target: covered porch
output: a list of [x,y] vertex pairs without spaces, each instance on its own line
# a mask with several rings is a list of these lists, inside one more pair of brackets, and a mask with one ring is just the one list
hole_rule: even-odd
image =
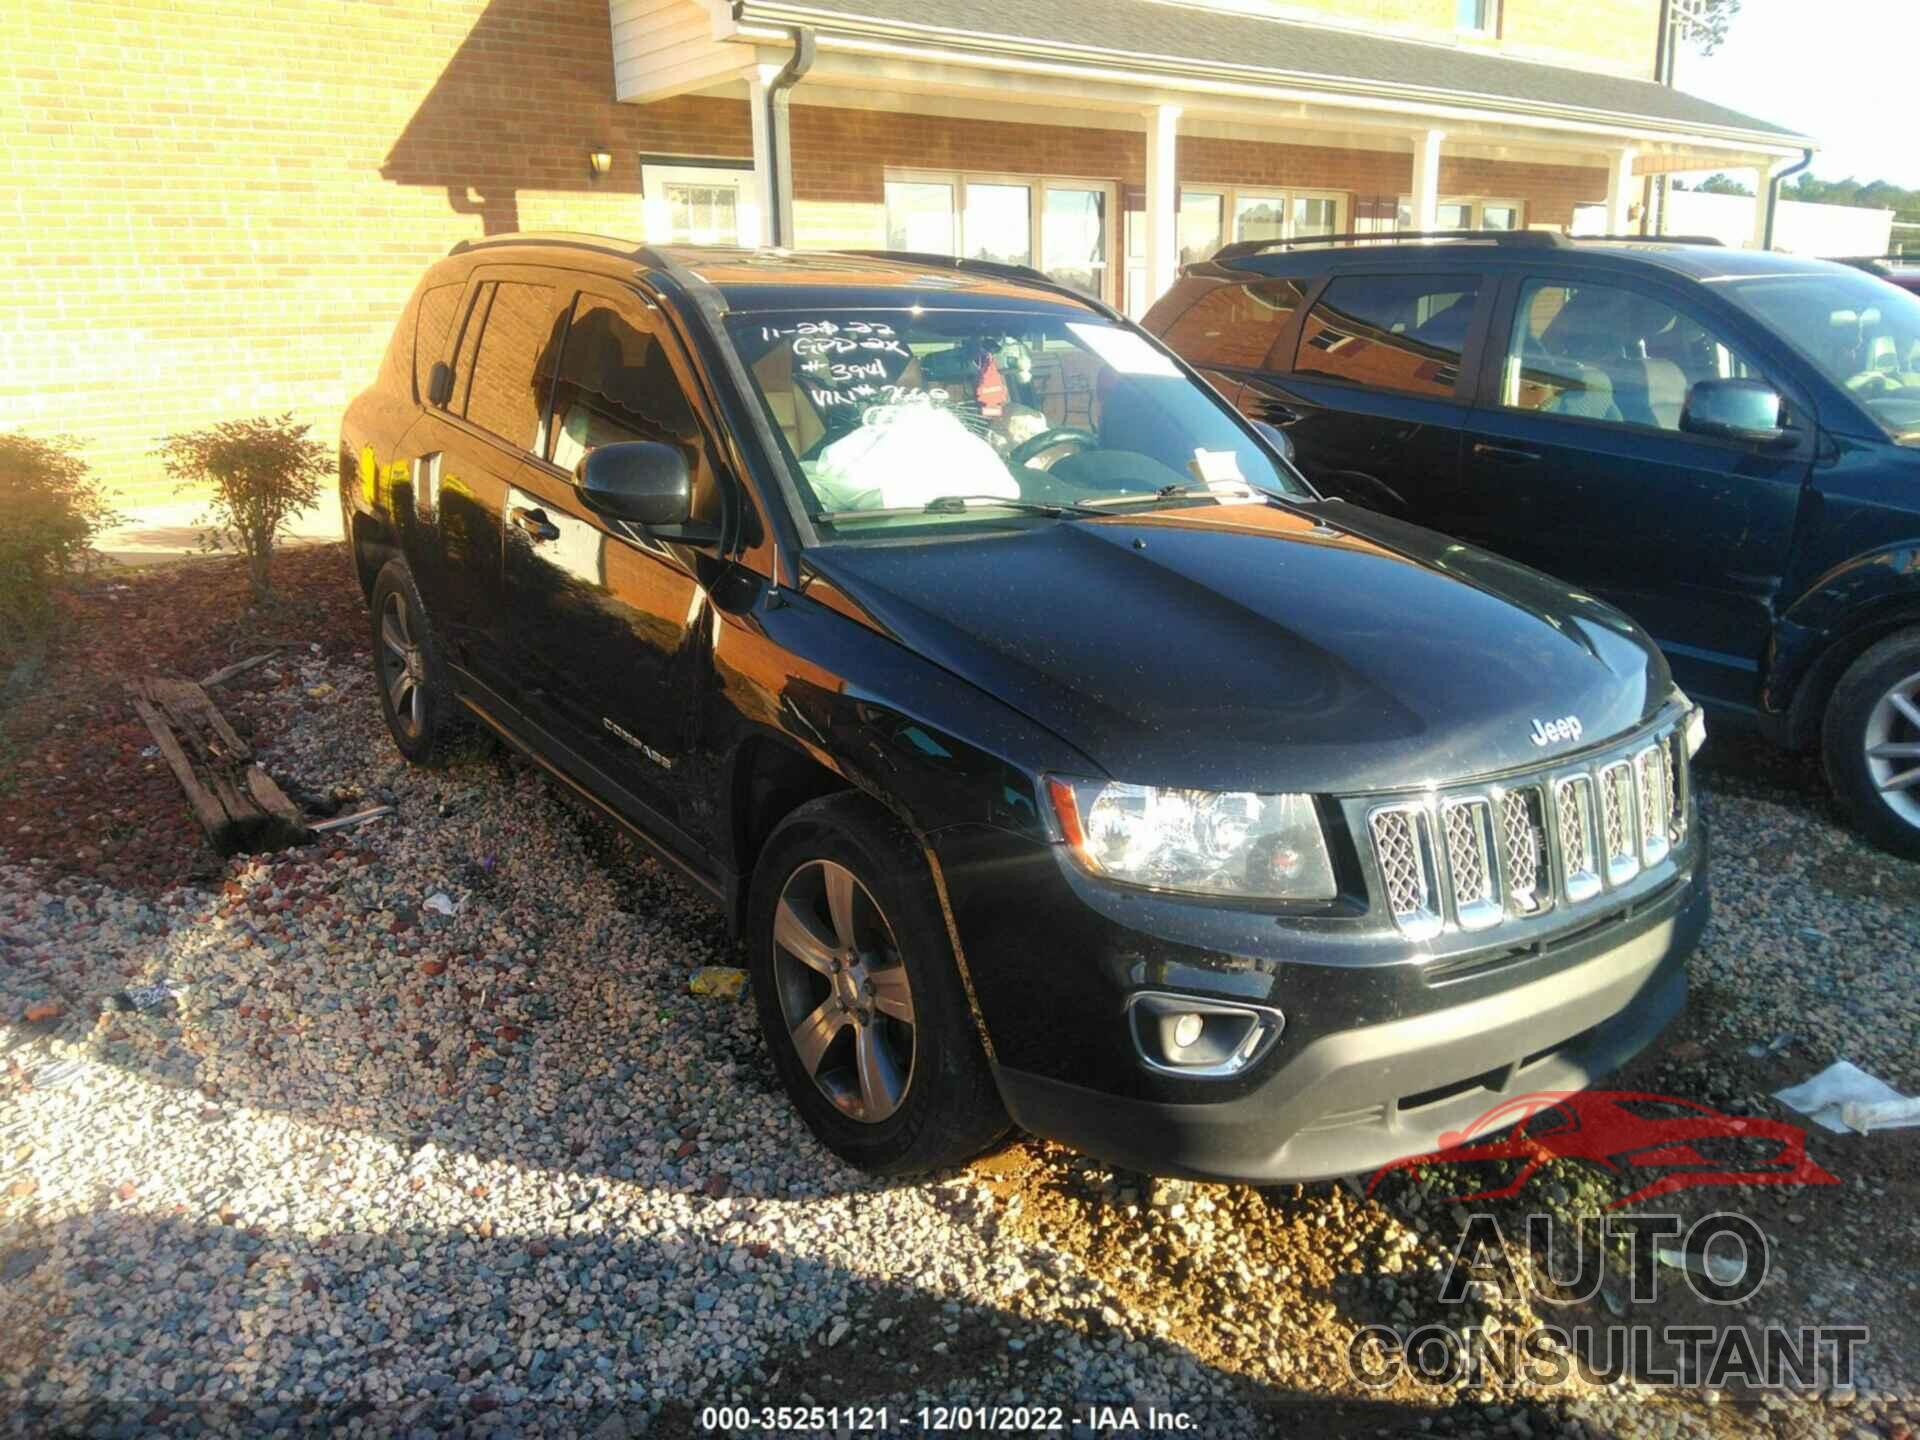
[[[946,3],[935,20],[910,0],[611,0],[618,97],[639,106],[692,96],[744,108],[751,150],[641,156],[645,239],[654,242],[782,244],[797,248],[889,248],[960,254],[1030,265],[1139,316],[1172,281],[1180,265],[1234,242],[1412,230],[1538,228],[1584,233],[1659,233],[1655,175],[1701,169],[1752,172],[1764,197],[1776,172],[1803,159],[1810,140],[1650,82],[1288,22],[1130,0],[991,7],[998,33],[964,23],[983,3]],[[1756,207],[1753,245],[1763,238],[1766,206]],[[1076,39],[1073,16],[1095,17]]]

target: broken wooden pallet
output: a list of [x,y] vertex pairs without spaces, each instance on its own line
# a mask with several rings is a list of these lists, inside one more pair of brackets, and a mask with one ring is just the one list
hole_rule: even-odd
[[199,683],[161,677],[148,677],[129,683],[134,708],[155,738],[215,849],[224,855],[277,849],[308,841],[312,835],[299,811],[270,776],[255,763],[250,748],[215,707]]

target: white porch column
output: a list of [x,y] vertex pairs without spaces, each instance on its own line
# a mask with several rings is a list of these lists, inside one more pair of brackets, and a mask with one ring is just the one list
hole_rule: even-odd
[[1766,249],[1767,202],[1774,172],[1772,162],[1755,167],[1754,182],[1755,198],[1749,248],[1760,250]]
[[743,238],[746,243],[763,247],[771,243],[775,199],[773,166],[774,162],[768,96],[768,84],[779,74],[779,66],[757,66],[748,79],[748,91],[754,179],[758,200],[759,234]]
[[1146,303],[1150,306],[1174,284],[1179,271],[1177,147],[1178,122],[1183,110],[1179,106],[1161,105],[1149,110],[1146,162],[1147,289]]
[[1439,185],[1441,150],[1445,132],[1431,129],[1414,134],[1412,191],[1413,229],[1420,232],[1438,229],[1437,214],[1440,194]]
[[1633,168],[1637,150],[1629,146],[1612,153],[1609,158],[1607,201],[1607,235],[1625,235],[1632,232],[1631,209],[1637,183]]

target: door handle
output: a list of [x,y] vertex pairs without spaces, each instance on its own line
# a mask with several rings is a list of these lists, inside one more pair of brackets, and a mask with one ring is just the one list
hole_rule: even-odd
[[550,521],[543,510],[535,508],[515,507],[511,515],[513,524],[537,542],[558,539],[560,531]]
[[1508,465],[1518,465],[1536,462],[1541,458],[1539,452],[1519,448],[1488,444],[1481,441],[1473,446],[1473,454],[1477,457]]

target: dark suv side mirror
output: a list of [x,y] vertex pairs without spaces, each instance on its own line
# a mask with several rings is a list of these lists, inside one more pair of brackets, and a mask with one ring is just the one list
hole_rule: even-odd
[[1257,420],[1252,422],[1254,428],[1277,454],[1289,464],[1297,464],[1294,444],[1285,432],[1270,422]]
[[1690,388],[1680,420],[1680,429],[1688,433],[1760,444],[1777,444],[1787,437],[1783,402],[1778,392],[1762,381],[1746,379],[1710,379],[1697,382]]
[[436,361],[432,366],[429,374],[427,398],[430,404],[437,408],[444,408],[450,401],[453,390],[453,371],[445,361]]
[[584,503],[602,516],[650,528],[682,526],[691,518],[692,482],[685,456],[677,447],[655,442],[626,442],[601,445],[589,453],[579,469],[578,484]]

